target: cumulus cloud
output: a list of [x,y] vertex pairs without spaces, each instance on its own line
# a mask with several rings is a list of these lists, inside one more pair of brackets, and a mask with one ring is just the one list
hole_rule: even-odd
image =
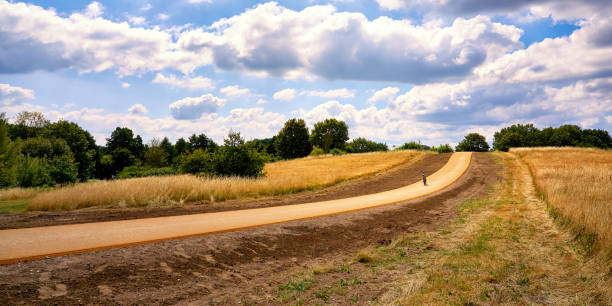
[[236,85],[231,85],[233,86],[228,86],[220,89],[220,92],[227,96],[228,97],[235,97],[244,95],[248,95],[251,91],[247,88],[240,88]]
[[226,100],[214,96],[210,94],[205,94],[199,97],[189,97],[173,102],[169,107],[172,115],[175,119],[186,120],[198,119],[204,114],[216,113],[219,108],[225,105]]
[[612,75],[612,37],[606,34],[612,34],[612,16],[587,23],[580,29],[575,31],[568,37],[548,38],[540,42],[532,44],[528,48],[515,51],[507,54],[493,61],[475,69],[475,74],[479,76],[484,83],[504,82],[516,83],[525,82],[536,82],[598,77]]
[[522,31],[516,27],[493,22],[488,17],[480,16],[470,19],[458,19],[448,26],[441,26],[437,23],[429,23],[419,26],[411,24],[409,20],[396,20],[386,17],[370,20],[361,13],[336,12],[334,6],[310,6],[301,11],[293,11],[273,2],[259,5],[239,15],[222,19],[212,24],[210,32],[198,29],[188,31],[182,34],[177,43],[186,50],[211,50],[214,64],[225,70],[237,70],[260,75],[272,75],[290,78],[316,76],[332,79],[394,81],[420,83],[466,76],[476,67],[522,45],[519,39]]
[[266,104],[268,102],[265,100],[260,98],[260,99],[257,100],[256,103],[258,105]]
[[140,10],[143,11],[149,11],[152,7],[153,6],[149,3],[147,3],[141,7]]
[[273,98],[276,100],[287,101],[293,100],[295,98],[296,92],[294,89],[288,88],[289,89],[285,89],[278,91],[273,94]]
[[338,89],[325,91],[309,90],[305,91],[301,91],[300,94],[301,95],[313,96],[325,98],[352,98],[355,96],[354,91],[349,90],[346,88],[341,88],[343,89]]
[[22,73],[37,70],[52,70],[74,67],[84,72],[99,71],[115,68],[121,76],[142,72],[160,70],[170,66],[187,74],[197,67],[211,62],[205,50],[197,54],[178,49],[170,33],[155,28],[149,29],[134,27],[125,22],[116,22],[102,18],[103,7],[95,1],[82,13],[77,12],[65,17],[59,15],[52,9],[45,9],[39,6],[22,3],[13,3],[0,0],[0,38],[3,42],[0,46],[0,73]]
[[389,100],[393,98],[399,92],[399,88],[395,87],[386,87],[382,89],[375,92],[367,101],[371,103],[383,100]]
[[122,82],[121,85],[122,88],[129,88],[131,85],[130,84],[126,82]]
[[17,86],[12,86],[8,84],[4,84],[0,83],[0,105],[7,106],[11,105],[20,104],[26,100],[30,100],[35,98],[35,94],[33,90],[24,88]]
[[202,89],[215,89],[211,79],[205,77],[199,76],[193,77],[183,76],[181,79],[173,74],[166,76],[161,73],[157,73],[155,77],[152,82],[155,83],[166,84],[170,85],[174,87],[185,88],[193,90]]
[[146,107],[144,105],[140,104],[133,104],[128,110],[129,113],[132,114],[146,114],[148,111]]

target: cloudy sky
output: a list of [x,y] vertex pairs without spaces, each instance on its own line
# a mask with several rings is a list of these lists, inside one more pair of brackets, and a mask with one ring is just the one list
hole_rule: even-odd
[[21,110],[41,110],[50,120],[64,119],[77,122],[92,133],[100,145],[116,126],[128,126],[147,140],[168,135],[172,140],[203,132],[219,142],[230,129],[240,131],[247,139],[273,136],[289,118],[302,117],[311,125],[330,116],[348,122],[351,137],[364,137],[393,144],[420,139],[424,144],[456,143],[468,132],[478,132],[490,138],[499,128],[516,123],[533,123],[539,127],[569,124],[612,131],[612,5],[609,1],[537,0],[496,1],[484,0],[351,0],[258,2],[225,0],[129,1],[43,1],[21,2],[0,0],[0,111],[12,116]]

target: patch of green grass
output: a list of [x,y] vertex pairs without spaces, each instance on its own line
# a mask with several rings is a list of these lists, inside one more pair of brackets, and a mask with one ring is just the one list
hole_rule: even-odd
[[31,200],[32,199],[16,199],[12,200],[0,200],[0,214],[5,214],[3,215],[12,214],[22,213],[26,211],[27,211],[28,205]]
[[292,299],[300,300],[297,297],[317,282],[313,276],[306,276],[308,277],[298,278],[293,280],[284,285],[280,285],[278,295],[282,302],[286,302]]

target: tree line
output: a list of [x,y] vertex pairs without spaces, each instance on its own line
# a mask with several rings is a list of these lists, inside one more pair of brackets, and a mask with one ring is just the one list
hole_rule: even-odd
[[[289,119],[277,134],[269,138],[246,141],[238,132],[230,131],[222,144],[218,144],[203,133],[180,138],[173,143],[166,137],[153,139],[147,144],[128,127],[118,127],[111,133],[104,146],[98,146],[90,133],[75,123],[64,120],[49,122],[42,113],[25,111],[18,114],[13,123],[9,123],[4,113],[0,114],[0,187],[13,186],[45,186],[97,179],[124,178],[186,173],[215,176],[261,176],[265,162],[304,157],[308,155],[358,153],[390,150],[387,145],[359,137],[349,141],[348,127],[345,122],[331,118],[315,123],[311,131],[303,119]],[[549,146],[582,146],[604,148],[612,148],[612,141],[607,131],[583,129],[573,125],[564,125],[558,128],[546,128],[540,131],[531,124],[505,127],[495,134],[493,149],[506,151],[511,147]],[[455,151],[489,151],[489,146],[484,136],[471,132],[455,147]],[[396,149],[432,150],[440,153],[453,152],[453,148],[447,144],[431,147],[413,141],[402,144]]]

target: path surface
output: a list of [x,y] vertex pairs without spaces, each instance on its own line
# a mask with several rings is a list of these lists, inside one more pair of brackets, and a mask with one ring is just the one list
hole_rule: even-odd
[[22,260],[90,251],[212,233],[229,231],[295,220],[306,219],[386,205],[424,196],[440,190],[455,182],[468,168],[471,158],[471,153],[454,153],[445,166],[435,173],[428,177],[428,186],[417,183],[390,191],[358,197],[313,203],[203,214],[94,223],[7,230],[0,231],[0,263],[9,263]]

